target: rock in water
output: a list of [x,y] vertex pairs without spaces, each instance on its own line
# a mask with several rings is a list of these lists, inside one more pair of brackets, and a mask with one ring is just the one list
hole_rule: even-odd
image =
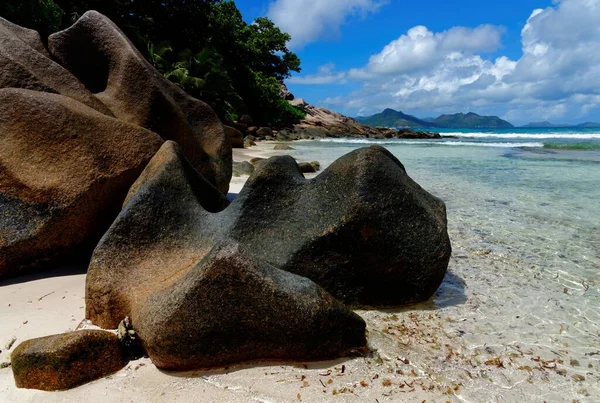
[[282,271],[254,257],[235,242],[227,239],[227,232],[222,229],[233,226],[237,217],[220,212],[228,203],[218,191],[196,174],[184,159],[176,143],[167,142],[153,159],[129,193],[124,210],[98,245],[92,258],[86,282],[86,316],[101,327],[114,328],[123,317],[129,316],[137,333],[153,362],[161,368],[175,370],[220,366],[255,359],[285,359],[306,360],[338,357],[365,346],[365,322],[311,281],[296,275]]
[[88,10],[72,27],[49,36],[50,53],[107,106],[118,119],[146,128],[157,133],[164,139],[174,140],[180,144],[186,157],[199,172],[222,192],[227,193],[232,172],[232,161],[231,146],[218,117],[207,104],[194,98],[162,76],[154,67],[150,65],[116,25],[100,13]]
[[277,144],[274,146],[274,150],[293,150],[295,149],[286,144]]
[[118,339],[114,334],[108,332],[95,330],[83,330],[75,332],[28,340],[20,344],[11,355],[12,368],[16,384],[18,388],[38,389],[46,391],[53,391],[69,389],[109,375],[118,371],[124,367],[125,361]]
[[112,116],[108,108],[88,90],[69,72],[51,59],[43,45],[37,32],[15,25],[0,17],[0,88],[20,88],[52,93],[58,93],[74,99],[107,115]]
[[94,246],[119,212],[128,190],[163,142],[159,136],[145,129],[114,119],[70,98],[59,95],[21,89],[0,89],[0,278],[18,274],[21,270],[54,262],[68,255],[90,254]]

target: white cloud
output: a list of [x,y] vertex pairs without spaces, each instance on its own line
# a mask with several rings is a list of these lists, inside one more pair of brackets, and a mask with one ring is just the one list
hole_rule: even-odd
[[326,37],[338,36],[340,28],[350,17],[361,16],[376,12],[387,0],[277,0],[270,4],[268,15],[283,31],[289,33],[292,38],[289,45],[292,49],[300,48],[307,44]]
[[482,25],[473,29],[463,27],[455,27],[447,31],[436,33],[431,32],[424,26],[418,26],[411,28],[408,32],[389,44],[379,53],[370,57],[368,65],[361,69],[354,69],[349,72],[351,77],[364,78],[377,77],[381,75],[402,74],[414,71],[421,71],[444,61],[460,58],[460,52],[494,51],[499,46],[503,29],[489,25]]
[[[363,87],[343,98],[327,99],[322,103],[351,114],[362,112],[377,112],[384,108],[391,107],[411,112],[440,113],[473,110],[477,112],[503,115],[518,122],[554,118],[578,118],[594,110],[600,112],[600,30],[597,25],[600,20],[600,0],[559,0],[552,7],[534,10],[522,30],[521,37],[523,55],[516,61],[504,56],[489,61],[483,53],[499,49],[501,42],[502,28],[486,25],[473,28],[455,27],[446,31],[435,33],[423,26],[416,26],[387,45],[379,53],[372,55],[365,66],[349,70],[345,77],[342,72],[335,73],[342,79],[351,79],[361,83]],[[311,78],[316,81],[319,73]]]
[[322,84],[345,83],[347,74],[344,72],[335,72],[335,64],[331,63],[325,64],[327,65],[320,66],[316,74],[293,77],[288,79],[288,83],[293,84],[300,84],[315,85]]

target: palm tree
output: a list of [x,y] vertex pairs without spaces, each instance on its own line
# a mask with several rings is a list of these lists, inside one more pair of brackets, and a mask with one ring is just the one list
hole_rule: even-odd
[[224,121],[234,121],[237,117],[237,113],[245,110],[244,102],[235,91],[231,80],[223,66],[222,57],[213,49],[207,47],[194,54],[190,49],[185,49],[179,52],[174,59],[173,50],[169,42],[163,41],[156,45],[148,43],[149,60],[166,78],[183,89],[191,95],[208,103]]

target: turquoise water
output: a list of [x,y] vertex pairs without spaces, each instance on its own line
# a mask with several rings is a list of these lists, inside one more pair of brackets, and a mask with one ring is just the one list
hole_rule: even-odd
[[[424,369],[434,367],[448,379],[471,386],[462,392],[465,400],[478,401],[478,396],[508,396],[507,401],[572,401],[595,401],[600,392],[600,130],[548,130],[513,129],[497,131],[445,131],[458,138],[435,140],[387,140],[335,139],[295,142],[293,156],[302,161],[319,160],[324,167],[345,153],[368,144],[380,144],[387,148],[401,160],[410,176],[428,191],[447,202],[448,228],[453,245],[453,255],[449,269],[452,276],[442,286],[432,301],[436,310],[453,319],[444,324],[444,335],[458,330],[462,336],[453,341],[465,358],[471,354],[474,358],[452,364],[438,362],[434,352],[415,345],[413,353],[422,357]],[[539,367],[538,357],[558,363],[554,369],[524,373],[512,368],[490,369],[482,357],[493,360],[497,356],[515,357],[515,368]],[[461,372],[498,371],[486,379],[476,377],[462,378]]]

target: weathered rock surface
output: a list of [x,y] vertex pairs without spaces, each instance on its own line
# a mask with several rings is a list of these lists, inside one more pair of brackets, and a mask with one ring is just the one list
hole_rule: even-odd
[[364,321],[309,279],[276,269],[244,252],[236,243],[218,245],[201,261],[168,287],[153,291],[144,304],[136,304],[133,310],[137,330],[151,359],[160,368],[176,370],[212,367],[259,359],[310,360],[341,357],[366,345]]
[[261,137],[259,138],[264,138],[267,136],[271,136],[273,133],[271,128],[267,127],[260,127],[256,132],[256,136]]
[[138,315],[132,305],[159,284],[161,288],[178,281],[201,262],[213,247],[225,240],[232,240],[240,244],[246,252],[277,268],[309,278],[343,301],[353,304],[394,305],[427,300],[439,286],[445,274],[451,250],[446,228],[445,205],[409,178],[401,163],[386,150],[376,146],[355,151],[341,158],[313,180],[305,180],[292,157],[274,157],[260,163],[236,199],[225,209],[226,202],[187,166],[174,144],[168,143],[163,146],[131,190],[124,210],[96,249],[88,272],[86,301],[88,318],[102,327],[114,327],[124,316],[131,316],[135,327]]
[[145,129],[112,118],[70,98],[60,95],[21,89],[0,89],[0,278],[17,274],[22,270],[57,261],[68,255],[89,254],[104,232],[118,214],[128,190],[163,142],[159,136]]
[[350,304],[381,305],[395,305],[427,300],[440,285],[445,274],[451,252],[447,230],[445,204],[424,190],[408,176],[402,164],[383,147],[374,146],[354,151],[340,158],[313,180],[305,180],[292,157],[274,157],[256,166],[256,170],[236,199],[222,214],[236,218],[236,223],[228,231],[229,236],[241,243],[259,257],[279,268],[310,278],[338,298]]
[[43,45],[37,32],[15,25],[0,17],[0,88],[20,88],[65,95],[111,117],[113,115],[106,106],[96,98],[68,71],[52,60]]
[[230,141],[232,149],[233,148],[244,148],[244,139],[243,135],[240,131],[233,127],[229,126],[224,126],[224,130]]
[[131,190],[124,209],[95,250],[86,281],[86,316],[96,324],[110,328],[115,327],[122,318],[129,316],[151,359],[160,368],[176,370],[218,366],[254,359],[289,359],[304,360],[336,357],[365,346],[365,322],[310,280],[278,269],[255,257],[228,237],[226,229],[235,225],[237,217],[221,211],[228,203],[219,192],[189,167],[175,143],[167,142],[156,155]]
[[227,193],[231,176],[231,147],[220,120],[208,105],[192,97],[166,79],[150,65],[114,23],[98,12],[88,11],[72,27],[49,36],[50,52],[56,60],[70,71],[99,99],[103,102],[118,119],[146,128],[159,134],[162,138],[177,141],[181,146],[186,157],[199,172],[222,192]]
[[28,340],[20,344],[11,355],[12,369],[17,387],[53,391],[69,389],[100,378],[105,377],[122,369],[126,362],[117,337],[113,334],[108,332],[95,330],[84,330],[75,332]]

